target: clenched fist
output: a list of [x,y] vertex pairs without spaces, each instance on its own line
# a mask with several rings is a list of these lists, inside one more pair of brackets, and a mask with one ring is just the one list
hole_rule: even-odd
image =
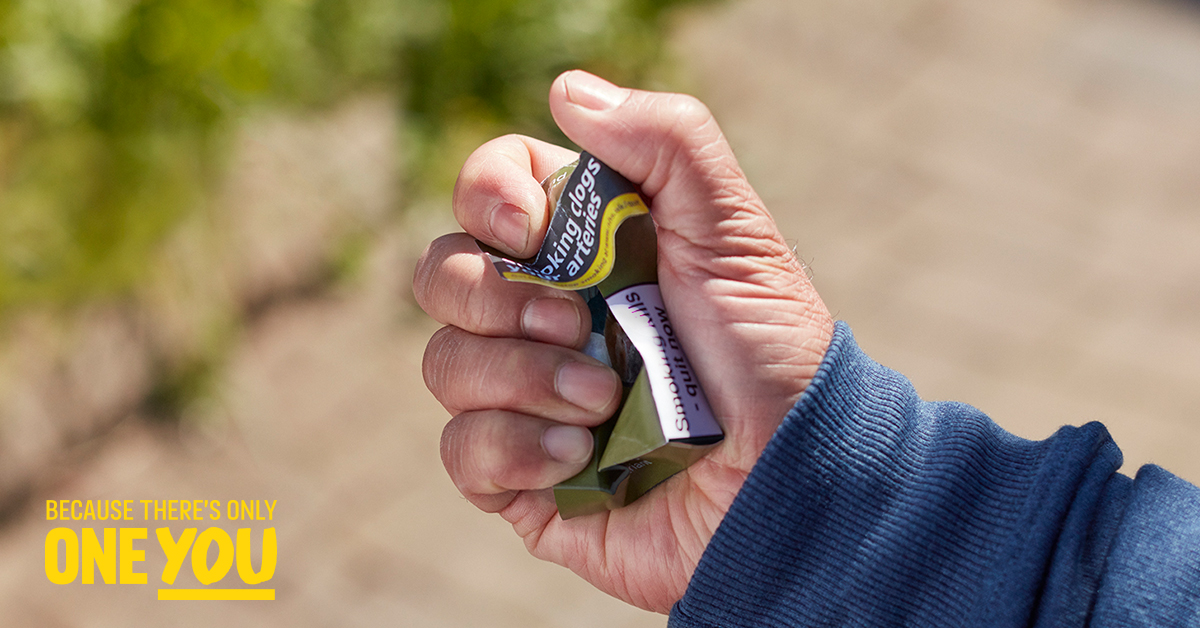
[[446,326],[429,340],[423,370],[429,389],[453,416],[442,434],[442,457],[453,482],[472,503],[509,521],[533,555],[568,567],[601,589],[641,608],[665,612],[682,596],[703,551],[772,434],[813,377],[834,333],[832,319],[758,196],[747,181],[715,120],[701,103],[688,96],[623,89],[580,70],[562,74],[551,87],[549,105],[559,127],[573,141],[641,187],[657,227],[659,286],[678,335],[727,437],[702,459],[626,508],[564,521],[557,516],[551,486],[576,474],[592,456],[589,428],[602,422],[619,406],[621,386],[616,373],[580,352],[590,329],[589,310],[576,294],[536,285],[503,281],[479,251],[475,238],[522,258],[534,254],[544,235],[550,212],[539,181],[577,156],[573,152],[526,137],[506,136],[487,143],[468,157],[456,184],[452,210],[465,232],[443,236],[431,243],[418,262],[413,291],[424,310]]

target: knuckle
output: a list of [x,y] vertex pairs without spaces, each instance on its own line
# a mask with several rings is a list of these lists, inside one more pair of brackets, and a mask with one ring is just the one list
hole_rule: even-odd
[[474,454],[471,458],[472,473],[479,481],[479,488],[487,492],[499,492],[508,488],[509,482],[507,482],[510,471],[509,467],[511,460],[505,453],[496,446],[498,435],[489,435],[489,437],[480,440],[480,446],[476,448]]
[[460,491],[464,490],[464,475],[462,467],[464,449],[463,444],[465,415],[459,415],[450,420],[443,429],[439,445],[439,450],[443,465],[452,481]]
[[455,417],[444,427],[440,448],[443,463],[456,486],[464,495],[498,494],[511,490],[522,490],[540,487],[545,459],[538,455],[540,444],[537,439],[540,432],[531,420],[499,410],[487,410],[464,413]]
[[422,360],[422,375],[428,389],[445,405],[444,395],[447,388],[451,373],[455,372],[454,363],[462,344],[461,331],[453,326],[446,326],[434,333],[427,344]]
[[490,233],[486,217],[481,215],[481,211],[495,195],[497,165],[501,163],[498,159],[510,159],[515,146],[522,146],[518,134],[508,134],[491,140],[478,147],[466,160],[457,177],[452,194],[452,209],[459,223],[470,230],[477,229]]
[[498,492],[502,490],[494,481],[499,463],[492,443],[497,437],[495,430],[496,417],[489,411],[461,413],[450,420],[443,429],[439,448],[443,464],[456,487],[465,495]]
[[456,179],[452,195],[452,207],[457,215],[462,203],[475,183],[482,169],[490,150],[490,141],[477,148],[468,156],[460,170]]
[[433,253],[434,243],[430,243],[419,256],[414,266],[412,285],[413,296],[421,308],[428,313],[428,297],[436,266],[431,262]]
[[454,249],[454,243],[457,239],[457,234],[447,234],[437,238],[427,245],[415,264],[413,278],[413,294],[419,305],[429,314],[442,290],[440,272],[444,261]]
[[680,141],[685,143],[697,137],[695,131],[711,124],[714,119],[708,107],[700,100],[692,96],[684,94],[676,94],[670,101],[669,108],[673,120],[672,133]]
[[413,292],[419,306],[435,320],[486,335],[508,335],[517,324],[514,320],[511,306],[514,299],[519,299],[519,290],[496,284],[498,280],[486,259],[466,242],[464,234],[450,234],[432,242],[418,261],[414,271]]
[[457,315],[457,320],[461,321],[466,328],[479,331],[485,334],[495,334],[498,327],[492,324],[498,314],[495,310],[499,309],[493,299],[484,290],[476,289],[470,289],[458,295],[456,311]]
[[695,97],[687,94],[676,94],[672,96],[671,105],[673,112],[677,119],[687,122],[702,122],[712,117],[708,108],[702,101]]
[[727,149],[723,134],[707,106],[697,98],[684,94],[673,94],[661,105],[660,114],[664,119],[660,120],[658,153],[656,163],[664,169],[664,175],[668,172],[685,172],[702,164],[706,170],[727,170],[726,161],[732,156]]
[[471,434],[476,418],[473,413],[456,416],[443,429],[439,450],[443,464],[455,488],[473,504],[486,512],[498,512],[507,506],[516,496],[516,492],[502,489],[487,480],[473,464],[473,452],[471,448]]
[[422,361],[422,373],[426,386],[450,414],[465,411],[487,411],[493,409],[540,413],[560,406],[554,384],[554,373],[562,360],[561,351],[551,347],[518,339],[480,336],[468,331],[449,326],[435,333],[428,341]]
[[504,415],[499,411],[490,410],[463,413],[451,420],[444,429],[441,446],[443,462],[455,485],[465,494],[496,493],[506,490],[502,483],[507,470],[506,439]]

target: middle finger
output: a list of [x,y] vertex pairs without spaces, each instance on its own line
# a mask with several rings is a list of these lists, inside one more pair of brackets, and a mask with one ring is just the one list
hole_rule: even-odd
[[577,294],[545,286],[504,280],[484,256],[472,237],[462,232],[441,237],[430,244],[417,262],[413,284],[415,297],[422,308],[437,321],[485,336],[522,338],[569,347],[581,347],[588,337],[591,323],[588,308]]
[[454,327],[447,327],[434,334],[427,347],[423,363],[423,372],[428,388],[452,415],[475,410],[503,409],[577,425],[597,425],[611,415],[619,405],[622,387],[616,372],[585,354],[559,346],[510,338],[489,338],[473,334]]

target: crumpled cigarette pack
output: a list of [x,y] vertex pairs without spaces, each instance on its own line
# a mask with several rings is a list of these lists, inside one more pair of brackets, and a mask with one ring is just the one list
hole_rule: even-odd
[[552,211],[545,240],[535,257],[516,260],[481,244],[498,272],[507,280],[537,283],[561,289],[578,291],[588,303],[592,316],[592,332],[585,352],[616,370],[623,383],[622,403],[613,417],[592,430],[595,444],[594,456],[583,472],[553,488],[559,512],[563,519],[623,507],[688,466],[724,437],[679,341],[661,295],[657,279],[657,247],[655,229],[648,207],[635,185],[585,151],[577,161],[558,170],[543,182]]

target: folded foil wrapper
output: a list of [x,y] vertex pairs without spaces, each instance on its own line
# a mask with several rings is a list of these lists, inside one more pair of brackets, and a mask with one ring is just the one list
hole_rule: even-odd
[[558,170],[543,182],[552,211],[547,233],[538,253],[529,259],[514,259],[480,243],[500,275],[508,280],[535,283],[579,292],[591,308],[592,330],[585,352],[615,369],[623,384],[622,402],[614,416],[592,430],[595,446],[593,458],[582,472],[553,488],[557,506],[562,519],[624,507],[697,460],[724,436],[673,329],[672,321],[664,306],[657,280],[657,240],[648,207],[635,185],[585,151],[577,161]]

